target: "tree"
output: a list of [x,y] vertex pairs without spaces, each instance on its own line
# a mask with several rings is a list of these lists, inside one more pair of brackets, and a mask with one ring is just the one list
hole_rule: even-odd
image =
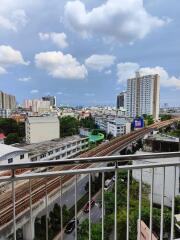
[[66,116],[61,118],[60,119],[60,136],[62,137],[71,136],[77,134],[78,134],[79,124],[78,120],[75,118],[70,116]]
[[95,122],[93,118],[90,116],[88,117],[87,117],[83,119],[80,120],[80,127],[92,129],[96,128]]
[[0,118],[0,127],[3,131],[4,134],[7,135],[10,133],[17,133],[18,131],[18,126],[17,122],[13,119],[9,118]]
[[17,133],[9,133],[5,139],[5,144],[10,145],[10,144],[19,143],[20,141],[20,140]]

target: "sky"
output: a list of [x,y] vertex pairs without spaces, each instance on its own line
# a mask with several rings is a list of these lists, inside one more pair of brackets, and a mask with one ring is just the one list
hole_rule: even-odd
[[49,1],[43,0],[0,0],[0,90],[15,95],[20,104],[26,99],[38,99],[45,95],[56,95],[58,104],[90,106],[88,105],[115,105],[117,94],[126,88],[127,79],[134,76],[135,71],[140,71],[141,74],[159,74],[161,78],[161,107],[165,102],[172,106],[180,106],[180,15],[176,9],[180,9],[180,0],[172,0],[85,0],[65,1],[53,0]]

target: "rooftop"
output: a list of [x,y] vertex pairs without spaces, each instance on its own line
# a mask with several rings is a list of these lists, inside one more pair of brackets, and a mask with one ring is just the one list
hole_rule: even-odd
[[28,121],[31,123],[36,123],[38,120],[39,124],[41,122],[57,122],[58,120],[58,118],[57,117],[47,116],[43,117],[45,116],[34,116],[36,117],[32,116],[34,117],[28,117]]
[[4,156],[5,155],[10,154],[16,152],[20,152],[24,151],[24,152],[27,150],[19,148],[12,146],[4,144],[0,144],[0,158]]
[[179,142],[179,138],[164,134],[156,134],[152,136],[149,136],[148,139],[150,139],[158,141],[174,142],[176,142],[178,143]]
[[42,154],[48,151],[48,150],[55,149],[56,147],[60,148],[59,147],[67,145],[69,143],[71,143],[79,140],[86,139],[88,138],[86,137],[81,137],[78,135],[74,135],[74,136],[51,140],[38,143],[30,144],[25,144],[27,143],[21,144],[16,144],[15,146],[22,148],[28,151],[30,155],[35,155]]

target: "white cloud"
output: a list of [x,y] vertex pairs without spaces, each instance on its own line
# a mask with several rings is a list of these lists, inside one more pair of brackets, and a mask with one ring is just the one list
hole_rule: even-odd
[[8,72],[6,70],[6,69],[14,65],[20,65],[20,64],[24,65],[28,65],[29,63],[24,60],[22,55],[20,51],[14,49],[10,46],[2,45],[0,45],[0,74]]
[[52,51],[50,52],[42,52],[38,54],[35,55],[35,62],[37,67],[43,69],[47,71],[49,75],[55,78],[70,79],[85,79],[88,73],[86,68],[83,64],[81,65],[72,55],[68,54],[64,55],[61,51]]
[[150,15],[146,10],[143,5],[143,0],[108,0],[103,4],[96,7],[89,11],[86,8],[85,4],[79,0],[74,1],[68,1],[65,7],[65,19],[68,24],[71,28],[79,33],[84,37],[92,36],[93,34],[102,36],[109,40],[115,39],[122,43],[126,42],[131,43],[138,39],[142,39],[143,38],[154,29],[163,26],[169,22],[169,20],[161,19],[155,16]]
[[106,76],[107,75],[109,75],[113,72],[110,70],[111,69],[105,71]]
[[104,69],[109,67],[114,64],[114,62],[116,58],[115,56],[109,55],[91,55],[90,57],[85,60],[85,63],[88,68],[95,70],[102,71]]
[[6,13],[5,16],[0,13],[0,30],[1,28],[4,29],[9,30],[16,31],[19,29],[17,28],[24,27],[27,23],[27,17],[25,11],[22,9],[18,9],[11,12],[11,13],[7,15]]
[[3,74],[7,73],[6,69],[4,69],[4,68],[0,66],[0,74]]
[[128,62],[124,63],[121,63],[117,64],[117,72],[118,82],[121,83],[126,82],[128,78],[133,77],[135,73],[139,68],[140,67],[139,64],[135,63]]
[[130,62],[128,63],[121,63],[117,64],[117,72],[118,82],[121,83],[126,83],[128,78],[134,77],[135,76],[135,72],[138,71],[140,72],[140,75],[157,74],[160,76],[160,80],[161,86],[168,87],[173,87],[180,88],[180,77],[170,76],[166,70],[162,67],[158,66],[150,68],[151,67],[141,68],[139,64]]
[[31,94],[35,94],[39,93],[39,90],[35,89],[34,89],[30,91]]
[[65,33],[64,32],[60,33],[50,32],[52,33],[39,33],[39,38],[44,41],[46,40],[50,40],[56,45],[60,48],[64,49],[64,48],[68,47],[67,37]]
[[25,82],[27,82],[31,80],[32,78],[28,76],[29,77],[23,77],[18,79],[18,81]]

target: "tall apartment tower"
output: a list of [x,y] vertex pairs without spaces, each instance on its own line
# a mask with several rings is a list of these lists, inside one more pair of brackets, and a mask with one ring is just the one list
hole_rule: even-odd
[[46,96],[42,97],[42,100],[45,101],[50,101],[50,106],[52,107],[56,107],[56,97],[54,96]]
[[127,92],[125,91],[121,92],[117,97],[117,105],[116,103],[117,109],[122,108],[126,109],[126,104]]
[[150,75],[140,76],[140,72],[136,72],[136,77],[127,80],[127,116],[132,117],[140,116],[144,114],[151,115],[152,115],[156,121],[159,117],[160,94],[160,79],[159,75],[155,74],[156,75]]
[[12,110],[16,108],[16,100],[15,96],[7,94],[1,91],[0,92],[0,109],[12,109]]

